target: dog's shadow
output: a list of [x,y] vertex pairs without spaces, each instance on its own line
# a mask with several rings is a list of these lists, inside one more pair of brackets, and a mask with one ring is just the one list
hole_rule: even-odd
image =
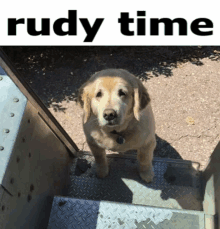
[[[68,195],[78,198],[94,200],[102,200],[137,204],[151,206],[168,208],[192,210],[202,210],[202,187],[200,173],[197,168],[194,167],[192,162],[183,161],[181,157],[178,153],[169,143],[157,136],[157,146],[154,153],[154,159],[153,163],[155,176],[153,182],[148,184],[141,180],[137,169],[138,165],[134,151],[127,152],[123,156],[113,154],[108,155],[108,159],[110,167],[109,175],[103,179],[97,179],[95,169],[96,168],[93,157],[82,152],[81,156],[77,159],[71,168],[71,184],[69,188]],[[167,155],[172,156],[172,158],[168,158]],[[127,159],[123,160],[125,156]]]

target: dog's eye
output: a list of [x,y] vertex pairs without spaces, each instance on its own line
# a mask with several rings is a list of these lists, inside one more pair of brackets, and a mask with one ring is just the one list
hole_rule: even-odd
[[126,95],[126,94],[121,88],[118,92],[118,95],[121,97]]
[[100,90],[96,95],[96,97],[101,97],[102,96],[102,92]]

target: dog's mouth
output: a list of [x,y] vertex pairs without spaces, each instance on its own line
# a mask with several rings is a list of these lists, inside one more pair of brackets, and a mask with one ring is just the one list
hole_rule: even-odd
[[122,123],[122,119],[121,116],[117,115],[116,117],[112,118],[100,118],[99,121],[100,126],[109,128],[116,127],[122,125],[123,121]]
[[116,121],[111,120],[110,122],[109,120],[107,124],[106,122],[106,126],[114,127],[119,125],[116,123],[114,122]]

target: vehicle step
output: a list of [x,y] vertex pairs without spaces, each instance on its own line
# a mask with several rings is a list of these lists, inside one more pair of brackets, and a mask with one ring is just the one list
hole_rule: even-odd
[[52,209],[48,225],[48,229],[53,229],[57,228],[68,229],[72,228],[79,229],[103,229],[107,228],[124,229],[149,228],[166,229],[178,229],[182,228],[199,229],[204,229],[205,216],[203,212],[188,210],[182,210],[159,208],[154,207],[120,203],[104,201],[85,200],[81,199],[62,197],[56,196],[53,201]]
[[203,209],[202,204],[203,186],[200,172],[193,167],[190,161],[159,158],[154,158],[153,162],[155,177],[152,183],[146,184],[139,176],[137,166],[137,161],[134,155],[127,157],[119,157],[114,156],[108,158],[110,169],[109,175],[105,179],[100,179],[96,177],[94,157],[90,155],[83,155],[76,159],[71,168],[71,184],[68,191],[68,197],[72,197],[82,199],[101,201],[110,201],[124,203],[129,203],[149,206],[166,208],[177,209],[195,210],[202,211]]

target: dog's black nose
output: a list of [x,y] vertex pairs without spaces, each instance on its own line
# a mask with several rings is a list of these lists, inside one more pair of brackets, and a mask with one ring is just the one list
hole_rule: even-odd
[[110,121],[116,118],[117,116],[116,111],[112,109],[105,109],[103,113],[103,116],[105,120]]

